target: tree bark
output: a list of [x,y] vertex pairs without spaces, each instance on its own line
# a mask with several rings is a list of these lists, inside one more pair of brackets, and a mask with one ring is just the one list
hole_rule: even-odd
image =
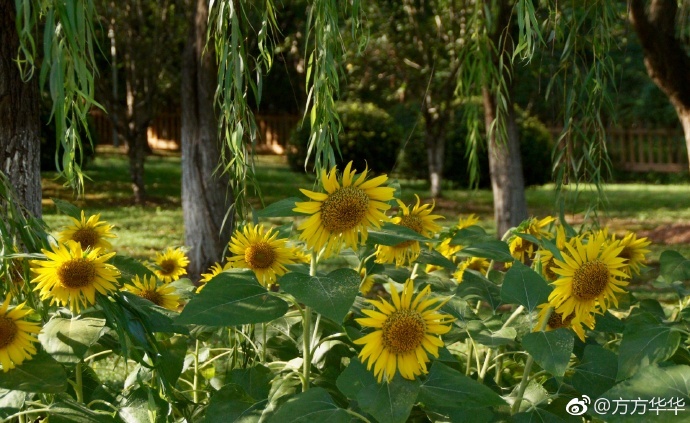
[[148,144],[147,134],[145,130],[134,130],[127,139],[127,152],[129,160],[130,176],[134,202],[137,204],[144,204],[146,199],[145,178],[145,171],[146,145]]
[[227,175],[213,174],[220,158],[217,122],[213,107],[217,73],[213,53],[210,48],[204,51],[208,15],[207,0],[187,0],[188,7],[195,10],[183,59],[182,78],[182,203],[185,227],[185,242],[189,250],[190,263],[188,273],[193,281],[198,281],[201,273],[215,262],[221,260],[224,248],[229,240],[234,224],[234,214],[231,210],[224,224],[226,214],[233,204],[233,194],[230,190]]
[[690,71],[690,56],[686,53],[687,47],[676,35],[676,17],[678,5],[676,0],[652,0],[647,11],[645,6],[646,2],[642,0],[630,0],[630,20],[637,34],[644,51],[646,69],[650,77],[655,83],[669,98],[676,111],[683,127],[688,154],[690,160]]
[[41,203],[42,199],[40,165],[40,156],[39,95],[36,78],[32,78],[28,83],[23,81],[15,61],[19,45],[19,39],[15,25],[16,12],[14,2],[8,0],[0,2],[0,52],[0,170],[8,176],[24,207],[36,217],[41,217]]

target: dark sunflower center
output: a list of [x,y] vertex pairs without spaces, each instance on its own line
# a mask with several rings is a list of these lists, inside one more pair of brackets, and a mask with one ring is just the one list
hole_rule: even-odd
[[97,244],[99,240],[99,236],[97,232],[92,228],[87,227],[85,228],[81,228],[75,231],[72,237],[73,240],[80,243],[80,244],[83,249],[92,248]]
[[248,247],[245,251],[245,260],[251,269],[264,269],[269,267],[274,264],[276,257],[275,249],[268,243],[262,241]]
[[469,264],[466,268],[480,272],[482,272],[484,267],[484,261],[482,260],[471,260],[471,258]]
[[622,258],[629,260],[631,259],[633,254],[632,253],[631,249],[626,246],[623,249],[618,255],[621,259]]
[[558,278],[557,274],[553,272],[553,268],[555,265],[553,257],[549,259],[547,263],[543,264],[542,269],[547,280],[548,281],[554,281]]
[[[417,216],[406,215],[402,217],[398,225],[408,228],[416,232],[421,234],[423,230],[423,223],[421,218]],[[418,241],[411,240],[409,241],[405,241],[401,243],[396,245],[397,248],[405,248],[410,246]]]
[[572,286],[573,296],[580,300],[593,300],[603,293],[608,283],[610,274],[607,266],[599,260],[594,260],[582,264],[579,268],[574,271]]
[[404,309],[393,312],[382,325],[382,338],[384,347],[394,354],[401,354],[413,351],[420,346],[425,335],[426,331],[426,326],[423,318],[420,313],[414,310],[408,310]]
[[4,316],[0,318],[0,348],[3,348],[11,344],[15,337],[18,331],[17,326],[13,319]]
[[576,314],[572,313],[564,319],[562,313],[559,313],[553,310],[548,320],[548,326],[552,329],[556,329],[564,327],[569,327]]
[[173,259],[165,259],[160,263],[161,273],[164,275],[171,275],[176,271],[178,267],[178,263],[177,260]]
[[144,290],[139,293],[139,296],[146,299],[159,306],[162,306],[163,300],[163,296],[158,292],[154,290]]
[[96,276],[96,268],[94,263],[85,258],[76,258],[65,262],[58,268],[57,275],[60,282],[64,287],[71,288],[81,288],[92,284]]
[[361,189],[351,186],[347,186],[338,189],[327,197],[321,208],[321,217],[324,227],[332,233],[338,234],[351,229],[355,227],[362,222],[368,209],[369,199],[368,195]]

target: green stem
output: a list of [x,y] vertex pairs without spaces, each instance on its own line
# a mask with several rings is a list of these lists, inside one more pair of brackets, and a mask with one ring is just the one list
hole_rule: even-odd
[[266,322],[262,322],[262,347],[261,358],[261,362],[263,365],[266,361],[266,351],[267,333],[266,335],[267,330],[267,326]]
[[478,374],[478,381],[481,383],[485,382],[484,381],[485,376],[488,369],[491,358],[493,354],[493,350],[490,348],[488,348],[486,354],[484,362]]
[[[534,360],[532,355],[528,355],[527,361],[526,361],[521,382],[518,389],[518,393],[515,401],[511,409],[511,415],[515,414],[520,410],[520,406],[526,389],[528,384],[529,376]],[[553,307],[549,307],[543,320],[538,330],[539,331],[543,331],[545,330],[550,316],[553,310]]]
[[419,263],[415,263],[412,270],[410,277],[411,280],[413,280],[418,276],[417,271],[418,271]]
[[311,307],[305,306],[304,311],[305,313],[303,323],[304,330],[303,331],[303,380],[302,378],[303,385],[302,390],[303,392],[307,391],[309,387],[311,364],[311,347],[310,343],[311,339],[310,333],[312,312]]
[[371,423],[367,418],[360,414],[352,410],[348,409],[343,409],[344,411],[353,416],[359,419],[364,422],[369,423]]
[[193,400],[194,404],[199,402],[198,386],[199,380],[199,345],[200,343],[198,338],[195,343],[194,363],[193,386]]
[[497,386],[499,386],[501,381],[502,370],[502,366],[503,362],[502,352],[504,349],[504,347],[500,347],[495,358],[494,356],[495,366],[495,373],[494,380]]
[[81,361],[76,364],[75,371],[75,376],[76,382],[75,387],[76,399],[78,403],[82,404],[84,403],[83,392],[82,363]]
[[466,372],[466,376],[469,376],[471,373],[473,350],[474,350],[473,345],[473,344],[470,338],[466,338],[468,339],[466,341],[468,345],[467,348],[468,352],[467,355]]

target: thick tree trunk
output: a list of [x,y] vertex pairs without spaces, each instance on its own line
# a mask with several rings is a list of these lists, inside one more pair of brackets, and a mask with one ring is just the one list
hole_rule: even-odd
[[42,199],[40,170],[39,105],[39,95],[36,78],[26,83],[22,80],[15,60],[18,51],[19,41],[15,23],[16,12],[13,1],[0,1],[0,170],[8,176],[22,203],[34,216],[41,217],[41,203]]
[[[490,172],[494,203],[494,212],[497,229],[497,236],[502,237],[509,228],[516,226],[528,217],[524,188],[524,179],[520,151],[519,137],[512,104],[512,102],[508,105],[510,112],[506,117],[507,133],[507,140],[503,142],[497,138],[495,129],[487,139]],[[496,104],[494,93],[485,87],[483,93],[483,98],[485,118],[485,124],[488,131],[496,117]]]
[[220,156],[217,132],[217,122],[213,107],[217,73],[212,51],[204,51],[208,12],[206,0],[188,0],[189,7],[196,9],[183,59],[182,81],[182,202],[185,226],[185,242],[189,250],[190,264],[188,270],[191,279],[196,282],[204,271],[215,262],[221,260],[224,248],[230,237],[234,223],[234,213],[230,212],[228,219],[224,224],[226,213],[233,204],[233,194],[230,190],[227,175],[213,175]]
[[129,160],[130,175],[134,201],[137,204],[143,204],[146,199],[146,192],[144,179],[145,173],[145,169],[146,147],[148,143],[145,130],[136,130],[131,134],[132,136],[128,141],[128,148],[127,152]]
[[661,90],[668,96],[676,111],[683,127],[688,154],[690,159],[690,71],[690,57],[686,52],[688,47],[676,37],[676,19],[678,4],[676,0],[652,0],[648,9],[645,8],[646,2],[642,0],[630,0],[630,19],[637,34],[644,51],[646,69],[650,77]]

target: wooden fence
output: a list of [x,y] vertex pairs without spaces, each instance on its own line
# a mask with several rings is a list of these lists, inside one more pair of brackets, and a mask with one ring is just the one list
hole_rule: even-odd
[[[283,154],[292,131],[296,128],[301,118],[293,115],[257,115],[256,120],[259,133],[257,139],[256,150],[261,153]],[[171,150],[179,150],[181,143],[181,115],[177,113],[160,113],[151,123],[147,131],[148,142],[152,149]],[[113,145],[113,135],[112,124],[109,118],[100,111],[92,112],[94,130],[98,144]]]

